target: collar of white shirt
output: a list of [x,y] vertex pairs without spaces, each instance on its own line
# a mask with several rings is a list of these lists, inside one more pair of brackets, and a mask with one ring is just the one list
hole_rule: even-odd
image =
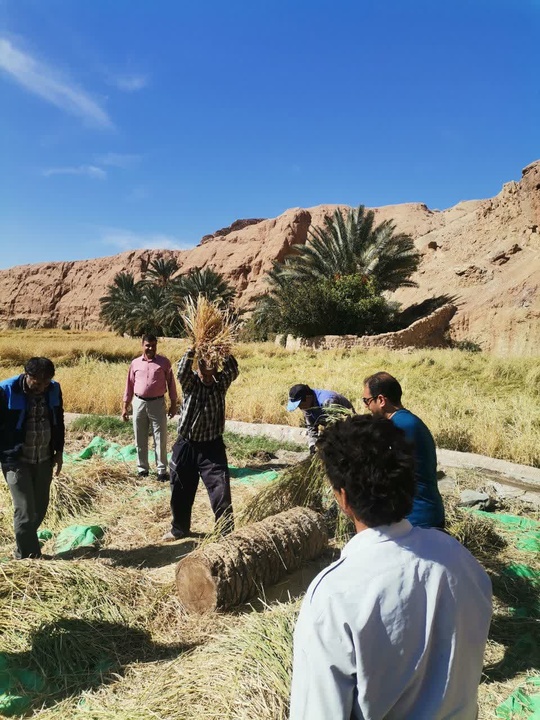
[[411,532],[412,526],[410,522],[405,518],[400,521],[389,525],[383,525],[372,528],[369,528],[358,533],[343,547],[341,554],[341,558],[347,557],[351,553],[356,552],[359,547],[377,544],[391,540],[396,540],[405,536]]

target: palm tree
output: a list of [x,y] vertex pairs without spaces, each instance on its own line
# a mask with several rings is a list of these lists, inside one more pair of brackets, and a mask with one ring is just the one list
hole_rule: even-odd
[[173,275],[177,272],[179,268],[177,260],[174,258],[165,259],[159,257],[158,259],[151,261],[147,271],[147,275],[153,282],[162,287],[164,287],[170,283]]
[[152,333],[158,336],[179,336],[182,332],[183,327],[178,308],[172,298],[169,288],[147,282],[142,287],[139,299],[131,309],[130,315],[134,334],[141,335],[145,333]]
[[325,217],[323,226],[310,230],[311,242],[303,246],[295,246],[295,254],[285,259],[284,263],[275,263],[269,275],[270,284],[274,287],[279,286],[278,277],[283,281],[299,281],[336,278],[346,275],[362,275],[373,280],[381,291],[392,291],[400,287],[416,287],[410,276],[418,267],[421,258],[411,237],[402,233],[395,233],[395,225],[387,219],[375,227],[375,213],[361,205],[356,210],[350,209],[346,215],[338,208],[332,217]]
[[173,296],[175,300],[179,305],[183,305],[188,298],[196,300],[199,295],[202,295],[212,302],[216,302],[225,308],[230,306],[235,296],[235,289],[226,281],[222,275],[211,268],[208,267],[201,270],[200,268],[194,268],[187,273],[175,279],[174,283]]
[[113,283],[109,285],[107,294],[100,299],[101,307],[100,317],[107,325],[120,334],[128,333],[135,334],[134,329],[136,322],[134,318],[134,310],[141,300],[143,286],[141,282],[136,282],[132,273],[128,272],[120,272],[114,278]]

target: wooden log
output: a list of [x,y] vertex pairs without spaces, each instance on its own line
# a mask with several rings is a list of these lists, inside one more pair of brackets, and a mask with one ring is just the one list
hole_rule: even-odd
[[235,531],[218,542],[210,543],[192,552],[180,560],[176,569],[176,583],[178,594],[184,608],[190,612],[201,613],[228,609],[240,604],[261,593],[264,588],[278,582],[287,572],[295,570],[322,553],[327,546],[328,538],[323,518],[317,513],[307,508],[296,507]]

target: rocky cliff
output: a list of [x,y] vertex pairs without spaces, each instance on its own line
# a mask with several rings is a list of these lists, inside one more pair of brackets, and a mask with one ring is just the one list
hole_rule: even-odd
[[[421,203],[386,206],[375,209],[378,221],[391,217],[399,230],[412,235],[424,258],[416,278],[419,288],[399,290],[395,297],[405,305],[444,293],[455,296],[459,308],[452,322],[452,333],[458,339],[471,340],[499,353],[536,354],[540,345],[540,167],[539,161],[524,168],[520,182],[508,182],[495,198],[463,202],[444,211],[431,210]],[[94,260],[26,265],[0,271],[0,324],[4,326],[35,327],[63,327],[94,329],[99,327],[99,300],[117,272],[129,270],[140,278],[153,258],[175,256],[183,273],[194,267],[213,266],[237,287],[239,307],[248,307],[265,286],[264,276],[274,260],[282,260],[294,245],[307,242],[309,226],[318,224],[338,206],[325,205],[307,209],[292,209],[273,219],[241,220],[204,238],[198,246],[188,251],[139,250]]]

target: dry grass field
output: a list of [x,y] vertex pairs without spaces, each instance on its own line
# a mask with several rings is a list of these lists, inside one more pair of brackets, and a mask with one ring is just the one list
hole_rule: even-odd
[[[367,374],[384,369],[398,377],[404,389],[404,404],[423,418],[433,433],[439,447],[474,452],[540,467],[540,358],[503,358],[457,350],[288,352],[271,344],[240,344],[236,350],[242,374],[229,390],[227,412],[230,419],[252,422],[264,422],[296,425],[301,423],[301,413],[286,413],[285,406],[288,387],[298,382],[336,390],[348,396],[361,413],[362,380]],[[24,361],[32,355],[47,355],[58,365],[57,378],[62,383],[66,410],[73,412],[104,414],[119,414],[122,394],[129,361],[140,351],[138,341],[103,333],[50,330],[0,331],[0,379],[19,372]],[[160,342],[159,350],[175,363],[186,349],[186,341],[169,339]]]
[[[67,464],[56,483],[45,526],[55,534],[67,525],[101,525],[106,531],[99,548],[84,548],[44,561],[9,561],[12,544],[11,511],[7,487],[0,483],[0,652],[4,681],[7,675],[17,679],[16,690],[27,703],[22,716],[45,720],[286,720],[290,682],[292,633],[302,591],[327,558],[311,564],[250,605],[217,615],[189,616],[182,610],[175,596],[174,573],[176,562],[206,538],[195,538],[164,545],[159,540],[169,521],[168,488],[151,479],[142,481],[136,477],[134,464],[107,464],[99,459]],[[460,488],[485,486],[483,476],[464,470],[452,473],[458,487],[445,499],[451,531],[481,560],[494,581],[495,613],[480,692],[480,720],[491,720],[499,703],[535,671],[540,646],[538,588],[526,578],[511,579],[504,573],[511,564],[525,564],[540,572],[539,556],[515,547],[515,537],[489,520],[454,508]],[[245,441],[229,438],[230,461],[251,466],[268,462],[260,447],[249,449]],[[212,518],[205,490],[199,487],[194,510],[194,530],[202,535],[212,531]],[[233,502],[238,517],[263,487],[233,482]],[[93,437],[87,429],[70,429],[66,451],[76,453]],[[531,519],[540,519],[537,511],[515,502],[501,509]],[[54,538],[45,544],[44,553],[54,553]]]

